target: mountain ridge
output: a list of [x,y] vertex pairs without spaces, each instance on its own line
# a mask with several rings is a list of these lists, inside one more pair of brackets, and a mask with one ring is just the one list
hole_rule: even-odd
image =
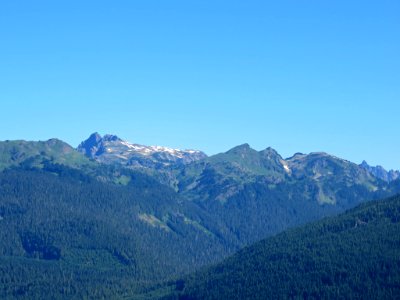
[[394,170],[392,169],[388,171],[386,169],[379,165],[375,166],[370,166],[364,159],[363,162],[359,165],[375,176],[389,183],[399,178],[400,178],[400,171],[398,170]]
[[13,141],[9,140],[0,142],[0,169],[23,164],[35,166],[42,166],[44,161],[50,161],[76,167],[92,164],[89,159],[79,153],[70,145],[56,138],[53,138],[46,141],[33,141],[17,140]]
[[170,167],[172,165],[178,165],[187,164],[193,161],[199,160],[207,157],[206,154],[198,150],[183,150],[160,146],[147,146],[128,142],[115,135],[107,134],[102,137],[101,135],[95,132],[86,140],[80,143],[80,145],[76,149],[88,157],[103,163],[118,163],[127,167],[135,168],[136,167],[162,169]]
[[[327,157],[348,162],[348,161],[325,152],[312,152],[305,154],[297,152],[292,156],[284,159],[276,150],[270,147],[260,151],[255,150],[247,143],[236,146],[224,152],[210,156],[199,150],[184,150],[176,149],[160,146],[147,146],[128,142],[115,135],[107,134],[102,137],[99,133],[95,132],[89,136],[89,138],[81,142],[77,148],[79,152],[83,153],[88,157],[102,163],[114,164],[116,163],[131,168],[164,171],[171,177],[171,169],[209,159],[215,160],[220,156],[224,154],[232,155],[244,159],[254,157],[257,153],[262,154],[267,158],[275,160],[276,163],[275,168],[277,172],[282,168],[289,176],[293,176],[297,172],[293,172],[292,168],[300,159],[305,157],[309,158],[318,156],[320,158]],[[364,161],[359,166],[375,177],[390,183],[390,182],[400,178],[400,171],[391,170],[387,171],[380,166],[374,167],[370,166]],[[265,175],[265,170],[260,166],[248,166],[249,170],[254,172],[257,168],[261,175]],[[241,168],[245,166],[238,164],[237,167]],[[176,180],[171,179],[172,183]]]

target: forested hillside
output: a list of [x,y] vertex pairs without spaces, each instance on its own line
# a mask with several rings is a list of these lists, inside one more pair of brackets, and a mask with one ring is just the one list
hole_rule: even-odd
[[244,144],[227,151],[190,164],[180,169],[177,176],[179,193],[203,207],[208,213],[218,219],[224,220],[235,243],[242,245],[248,245],[293,226],[299,225],[342,212],[365,201],[384,198],[400,192],[400,180],[387,183],[373,176],[360,166],[350,162],[325,153],[297,154],[290,158],[284,160],[273,148],[268,148],[262,151],[257,151],[251,148],[248,144]]
[[171,275],[191,270],[197,266],[214,261],[226,252],[220,240],[200,224],[205,223],[213,227],[213,222],[192,203],[183,201],[174,191],[141,174],[130,173],[131,182],[127,185],[120,185],[98,181],[76,170],[58,165],[49,165],[46,169],[40,170],[12,169],[0,173],[0,268],[0,297],[68,298],[72,297],[108,297],[135,292],[137,288],[159,279],[164,279]]
[[177,281],[170,288],[176,290],[168,296],[159,298],[165,299],[312,299],[396,299],[400,297],[400,196],[385,200],[372,202],[360,206],[346,213],[298,228],[292,229],[244,249],[232,257],[215,266]]

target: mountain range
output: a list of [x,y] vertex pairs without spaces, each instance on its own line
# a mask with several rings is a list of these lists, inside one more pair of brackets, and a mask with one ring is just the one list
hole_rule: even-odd
[[[160,146],[149,146],[131,143],[122,139],[115,135],[107,134],[102,137],[98,132],[92,134],[77,147],[78,151],[99,162],[109,164],[119,164],[130,168],[153,169],[161,170],[189,164],[207,158],[206,154],[199,150],[184,150],[176,149]],[[273,148],[268,148],[261,152],[268,156],[274,157],[277,163],[275,167],[285,171],[289,176],[292,172],[290,165],[296,165],[295,160],[299,161],[301,157],[305,158],[304,154],[298,153],[287,159],[283,159]],[[381,166],[371,166],[364,160],[359,166],[368,171],[371,175],[388,182],[398,179],[400,176],[400,171],[396,170],[387,171]],[[230,150],[230,154],[243,148],[251,148],[247,143]],[[261,165],[257,166],[253,166],[252,171],[256,171],[256,168],[261,168],[259,170],[263,176]],[[324,153],[311,153],[311,155],[328,155]]]
[[337,215],[364,202],[385,198],[400,192],[400,178],[385,179],[367,168],[322,152],[306,154],[297,153],[289,158],[283,158],[272,147],[258,152],[246,144],[240,145],[226,152],[208,157],[199,150],[180,150],[157,146],[146,146],[127,142],[114,135],[101,136],[95,132],[75,149],[61,140],[53,139],[43,142],[9,141],[0,142],[0,235],[3,243],[0,247],[0,297],[73,298],[95,298],[128,297],[145,293],[158,282],[170,279],[219,261],[247,246],[291,228],[329,216]]

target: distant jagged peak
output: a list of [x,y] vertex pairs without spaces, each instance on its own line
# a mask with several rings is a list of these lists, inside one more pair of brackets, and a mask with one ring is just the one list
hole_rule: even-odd
[[372,175],[378,178],[387,182],[390,182],[396,180],[400,178],[400,171],[396,170],[391,170],[387,171],[384,167],[380,166],[381,165],[373,166],[369,165],[366,160],[363,160],[361,164],[359,166],[366,170],[367,171]]
[[102,139],[101,135],[96,132],[89,136],[89,138],[84,141],[81,142],[77,148],[78,151],[82,153],[91,158],[95,157],[97,152],[99,149]]
[[367,169],[371,168],[374,169],[378,169],[386,171],[386,170],[383,166],[379,165],[373,166],[369,164],[368,163],[366,160],[363,160],[361,164],[359,165]]
[[78,150],[88,156],[102,162],[109,163],[119,162],[125,164],[136,166],[137,165],[149,167],[149,166],[168,165],[175,163],[187,163],[207,157],[202,151],[196,150],[183,150],[161,146],[150,146],[133,143],[124,140],[113,134],[106,134],[102,137],[99,133],[95,132],[88,139],[84,141],[78,146]]
[[102,136],[97,132],[95,132],[91,134],[87,140],[88,141],[95,141],[97,142],[101,140],[102,138]]

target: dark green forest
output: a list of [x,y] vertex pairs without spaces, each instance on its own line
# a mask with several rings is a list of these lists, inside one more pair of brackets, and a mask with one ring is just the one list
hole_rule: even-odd
[[[170,188],[161,185],[146,175],[131,173],[131,182],[127,186],[101,182],[76,170],[57,165],[50,165],[43,170],[12,169],[0,173],[0,297],[26,297],[41,298],[45,295],[50,298],[89,297],[96,298],[135,293],[137,288],[180,272],[186,272],[197,266],[212,262],[226,252],[220,240],[200,226],[200,222],[207,222],[207,216],[190,203],[183,202]],[[212,226],[212,219],[207,223]]]
[[298,228],[289,230],[244,249],[220,264],[179,280],[168,287],[174,290],[169,296],[159,297],[165,300],[180,299],[343,299],[398,299],[400,295],[400,196],[385,200],[371,202],[358,207],[337,217],[332,217]]

